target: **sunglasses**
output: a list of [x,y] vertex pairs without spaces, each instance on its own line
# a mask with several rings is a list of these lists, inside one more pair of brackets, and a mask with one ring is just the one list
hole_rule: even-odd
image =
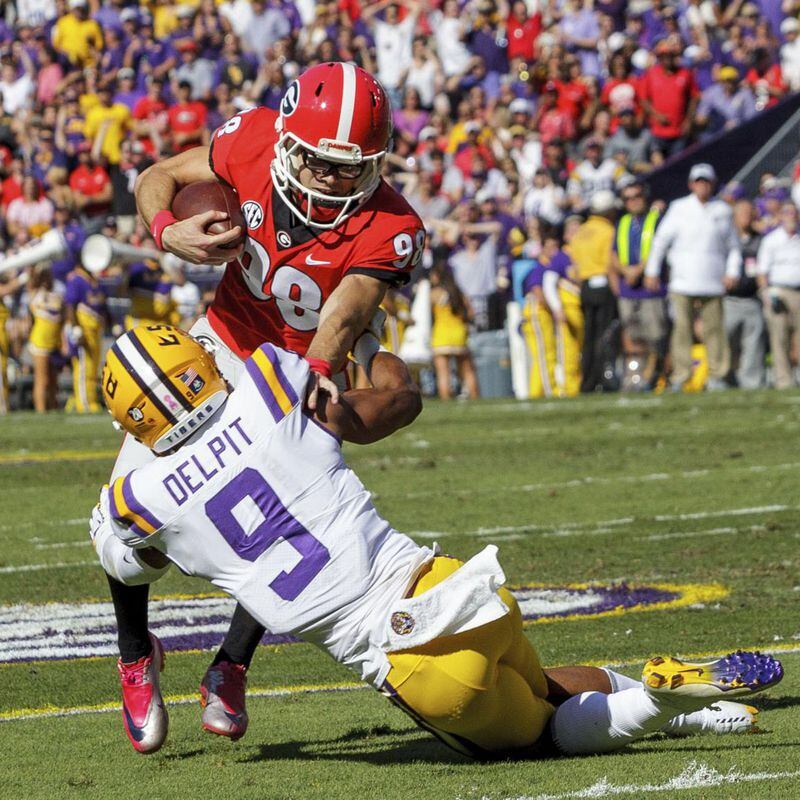
[[319,178],[326,177],[332,174],[339,178],[351,180],[362,176],[364,164],[337,164],[321,158],[309,152],[303,152],[302,157],[304,165],[310,170],[315,177]]
[[640,199],[644,196],[640,193],[635,193],[637,194],[632,194],[624,195],[623,197],[623,201],[626,202],[638,199]]

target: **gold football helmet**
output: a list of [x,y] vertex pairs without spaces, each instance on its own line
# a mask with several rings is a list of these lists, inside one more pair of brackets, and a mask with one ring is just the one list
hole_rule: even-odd
[[107,354],[102,374],[102,392],[106,405],[118,425],[159,455],[171,450],[196,431],[222,406],[228,395],[228,388],[211,354],[186,332],[167,324],[138,325],[118,338]]

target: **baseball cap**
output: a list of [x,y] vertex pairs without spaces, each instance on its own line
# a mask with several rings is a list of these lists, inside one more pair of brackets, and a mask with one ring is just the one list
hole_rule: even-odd
[[477,122],[473,120],[470,120],[465,123],[464,127],[465,133],[470,133],[479,132],[481,129],[481,125]]
[[738,71],[735,67],[731,66],[723,66],[718,72],[718,80],[722,81],[726,81],[730,80],[734,81],[738,81],[739,75]]
[[68,7],[71,8],[79,8],[87,6],[87,0],[69,0]]
[[531,114],[531,109],[530,104],[525,98],[515,98],[509,105],[509,110],[512,113],[520,113]]
[[424,126],[420,131],[418,135],[418,140],[423,141],[429,139],[435,139],[437,135],[437,129],[433,126]]
[[508,130],[509,134],[513,137],[520,136],[527,136],[528,130],[525,126],[521,125],[512,125]]
[[121,21],[125,22],[131,20],[138,20],[138,13],[135,9],[128,7],[130,8],[124,8],[120,13],[120,17]]
[[800,22],[795,18],[787,18],[782,21],[780,27],[780,32],[784,35],[791,32],[796,32],[800,31]]
[[591,148],[602,148],[602,144],[599,139],[593,137],[589,137],[584,143],[582,148],[584,152]]
[[190,5],[184,4],[180,4],[175,12],[179,18],[190,17],[194,17],[196,9]]
[[180,52],[198,51],[198,46],[196,42],[190,39],[185,39],[180,41],[177,45],[177,50]]
[[117,75],[118,80],[130,79],[134,79],[136,75],[135,71],[129,67],[125,67],[118,70]]
[[706,180],[710,182],[716,182],[717,178],[716,173],[712,165],[705,163],[699,163],[692,166],[689,175],[689,181],[702,180]]
[[616,198],[614,194],[611,190],[606,189],[596,192],[592,197],[590,203],[590,212],[600,214],[606,213],[614,209],[616,205]]

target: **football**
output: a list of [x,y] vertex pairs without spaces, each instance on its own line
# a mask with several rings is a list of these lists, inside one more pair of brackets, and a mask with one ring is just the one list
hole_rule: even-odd
[[240,207],[238,195],[234,189],[216,180],[194,182],[182,188],[175,197],[172,204],[172,212],[179,221],[210,210],[219,210],[228,214],[228,219],[213,223],[206,228],[207,232],[211,234],[222,233],[239,226],[242,232],[240,238],[225,247],[232,249],[237,247],[245,240],[247,228]]

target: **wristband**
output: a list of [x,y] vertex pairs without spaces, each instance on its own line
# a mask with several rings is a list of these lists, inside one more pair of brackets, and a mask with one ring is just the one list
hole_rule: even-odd
[[153,219],[150,227],[150,231],[158,249],[163,251],[162,239],[163,231],[170,225],[178,221],[172,212],[168,210],[162,210],[157,213]]
[[312,370],[330,379],[332,376],[332,368],[330,362],[323,359],[313,358],[307,358],[306,359]]

